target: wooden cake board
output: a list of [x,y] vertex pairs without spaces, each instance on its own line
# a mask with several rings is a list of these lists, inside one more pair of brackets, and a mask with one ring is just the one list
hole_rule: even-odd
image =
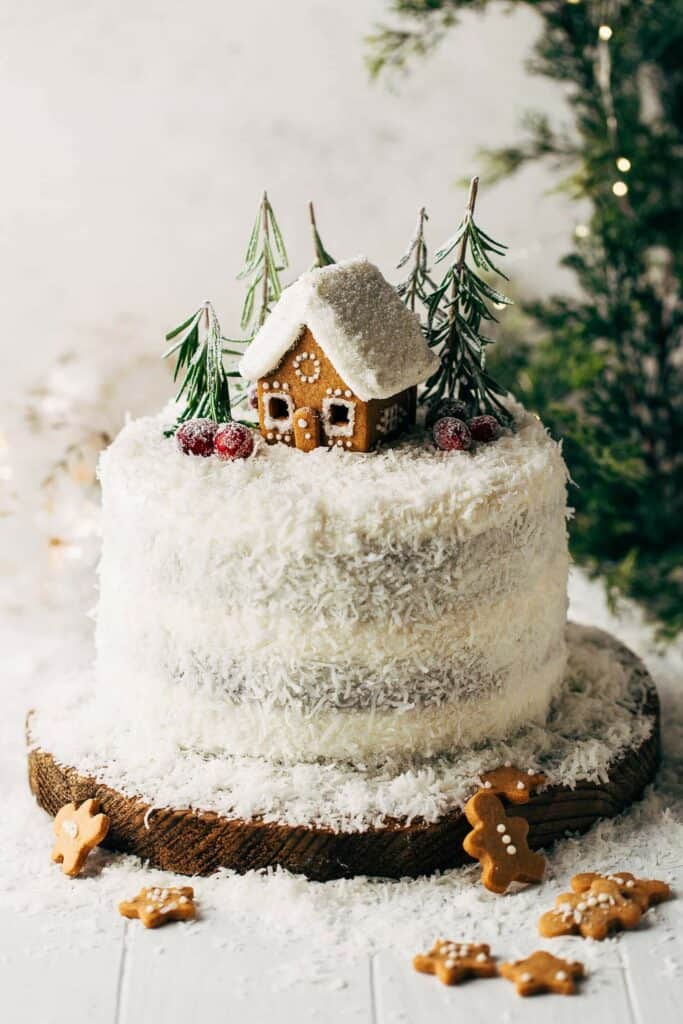
[[[241,872],[277,866],[319,881],[363,875],[393,878],[414,877],[452,868],[471,862],[461,845],[470,827],[461,810],[451,811],[435,822],[389,820],[381,826],[354,832],[335,832],[330,828],[225,818],[216,813],[167,808],[157,809],[59,763],[49,752],[37,748],[29,752],[29,782],[38,804],[53,816],[67,802],[97,798],[112,824],[104,845],[113,850],[136,854],[155,867],[187,875],[208,875],[223,867]],[[572,788],[552,784],[513,811],[530,823],[529,842],[533,848],[545,847],[569,833],[583,833],[601,819],[614,817],[639,798],[656,773],[660,757],[659,703],[654,683],[648,678],[641,704],[633,713],[652,722],[650,736],[609,765],[607,782],[580,781]]]

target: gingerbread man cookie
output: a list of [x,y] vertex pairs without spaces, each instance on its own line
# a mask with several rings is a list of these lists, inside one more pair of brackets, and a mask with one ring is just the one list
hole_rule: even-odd
[[555,908],[543,914],[539,921],[539,933],[547,938],[575,934],[601,941],[611,932],[618,930],[628,930],[636,927],[642,915],[642,910],[638,903],[622,896],[617,882],[598,877],[584,891],[563,894],[557,897]]
[[130,919],[138,918],[146,928],[155,928],[172,921],[194,919],[197,913],[192,887],[174,887],[168,888],[150,887],[143,888],[133,900],[120,902],[118,910],[123,916]]
[[532,791],[547,780],[542,773],[537,773],[533,769],[521,770],[507,763],[494,770],[483,773],[481,777],[482,783],[482,789],[494,795],[503,796],[514,804],[521,804],[529,801]]
[[490,948],[487,944],[457,943],[447,940],[437,940],[428,954],[414,956],[413,965],[418,972],[436,975],[444,985],[457,985],[467,978],[474,977],[490,978],[497,975],[497,969],[494,961],[490,954]]
[[482,881],[487,889],[500,894],[504,893],[513,881],[530,882],[541,882],[545,869],[545,859],[530,850],[527,843],[528,824],[523,818],[508,818],[499,797],[480,789],[465,805],[465,814],[473,829],[465,838],[462,846],[469,855],[480,861],[482,868]]
[[539,993],[550,992],[566,995],[574,995],[576,988],[575,981],[584,977],[584,968],[581,963],[567,961],[544,951],[536,951],[525,959],[501,964],[499,969],[502,976],[515,983],[517,993],[521,996],[531,996]]
[[591,872],[577,874],[572,879],[571,883],[573,891],[581,894],[589,889],[593,882],[599,879],[606,879],[616,883],[622,896],[635,901],[643,912],[647,911],[650,907],[669,899],[673,895],[670,886],[663,881],[655,880],[639,879],[629,872],[617,872],[607,875]]
[[56,815],[53,825],[53,829],[56,839],[51,856],[53,862],[62,864],[63,873],[71,877],[76,877],[82,870],[90,852],[103,841],[109,829],[110,821],[107,815],[99,812],[99,805],[96,799],[88,799],[77,808],[75,802],[64,805]]

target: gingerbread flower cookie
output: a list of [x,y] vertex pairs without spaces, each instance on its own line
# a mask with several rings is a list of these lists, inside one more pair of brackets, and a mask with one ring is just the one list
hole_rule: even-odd
[[515,983],[517,993],[521,996],[528,996],[548,992],[569,995],[574,994],[576,989],[575,981],[584,977],[584,968],[581,963],[567,961],[544,951],[536,951],[526,958],[511,963],[507,962],[500,965],[500,975]]
[[563,894],[557,897],[555,908],[543,914],[539,921],[539,933],[547,938],[577,934],[600,941],[605,939],[609,933],[619,930],[628,930],[636,927],[642,915],[641,907],[637,902],[622,896],[618,883],[604,878],[597,878],[584,891]]
[[123,916],[130,919],[139,919],[146,928],[156,928],[171,921],[182,921],[194,919],[197,912],[194,900],[194,892],[192,887],[174,887],[168,888],[151,887],[143,888],[133,900],[120,902],[118,910]]
[[528,882],[541,882],[545,869],[545,859],[530,850],[527,843],[528,824],[523,818],[507,817],[503,805],[498,797],[485,791],[481,790],[469,800],[464,809],[465,814],[473,829],[465,838],[463,845],[466,852],[482,864],[482,881],[487,889],[500,894],[504,893],[513,881]]
[[547,778],[541,773],[537,773],[533,769],[521,770],[508,763],[494,770],[483,773],[481,777],[482,789],[492,794],[504,797],[514,804],[521,804],[529,801],[532,791],[544,783]]
[[428,954],[414,956],[413,965],[418,972],[436,975],[444,985],[456,985],[471,977],[491,978],[497,975],[497,969],[494,960],[490,955],[490,948],[487,944],[457,943],[447,940],[437,940]]
[[56,839],[51,856],[53,862],[62,864],[63,873],[71,877],[76,877],[82,870],[90,852],[103,841],[109,829],[110,821],[107,815],[99,812],[99,805],[96,799],[88,799],[77,808],[75,803],[70,803],[62,807],[56,815],[53,825],[53,829]]
[[599,879],[606,879],[613,882],[617,885],[622,896],[635,901],[643,912],[647,911],[650,907],[669,899],[673,895],[670,886],[663,881],[655,880],[639,879],[629,872],[617,872],[607,875],[591,872],[585,872],[573,877],[571,883],[573,891],[581,894],[591,888],[592,883]]

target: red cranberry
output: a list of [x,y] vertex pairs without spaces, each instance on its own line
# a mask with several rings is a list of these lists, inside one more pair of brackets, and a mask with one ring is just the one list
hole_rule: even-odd
[[178,446],[183,453],[206,457],[211,456],[214,452],[214,441],[218,426],[215,422],[207,418],[191,419],[182,424],[175,433]]
[[252,453],[254,446],[253,432],[247,427],[239,423],[229,422],[219,426],[215,436],[214,446],[216,455],[223,461],[248,458]]
[[467,424],[473,439],[480,442],[491,442],[497,440],[501,434],[501,430],[499,422],[492,415],[482,415],[470,419]]
[[466,450],[470,448],[472,439],[466,423],[460,419],[453,417],[444,417],[436,422],[433,428],[433,435],[436,445],[442,450]]
[[258,389],[256,385],[251,385],[248,390],[247,394],[248,398],[248,404],[251,409],[258,409]]
[[429,429],[439,420],[448,417],[459,419],[465,421],[469,420],[469,407],[464,401],[452,398],[447,398],[441,400],[437,405],[430,408],[426,418],[426,424]]

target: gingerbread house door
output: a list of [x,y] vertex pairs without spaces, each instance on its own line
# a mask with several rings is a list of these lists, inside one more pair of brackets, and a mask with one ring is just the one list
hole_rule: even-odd
[[295,445],[300,450],[307,452],[311,451],[320,445],[321,430],[319,413],[313,407],[301,407],[296,409],[293,416]]

